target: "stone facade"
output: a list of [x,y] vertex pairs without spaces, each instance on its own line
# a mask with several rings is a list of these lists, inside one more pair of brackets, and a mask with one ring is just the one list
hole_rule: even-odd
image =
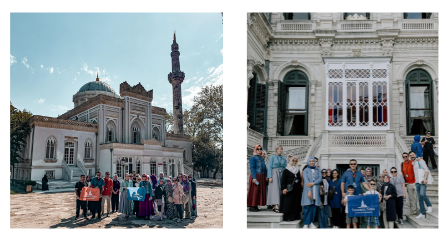
[[[310,20],[285,20],[284,13],[248,13],[247,20],[247,64],[248,114],[248,159],[252,154],[254,143],[260,143],[269,154],[273,154],[277,145],[282,145],[285,154],[294,153],[303,161],[310,156],[320,157],[319,164],[324,168],[337,168],[341,165],[347,165],[349,160],[353,158],[357,159],[359,164],[377,166],[379,170],[399,165],[402,160],[401,153],[409,150],[414,135],[410,134],[408,106],[409,74],[416,70],[421,70],[430,77],[431,97],[433,103],[431,107],[433,137],[438,141],[438,13],[432,13],[431,19],[404,19],[403,13],[370,13],[366,19],[344,19],[344,13],[310,13]],[[362,123],[358,109],[364,109],[368,115],[363,127],[358,124],[355,129],[349,127],[346,91],[353,84],[357,98],[363,95],[359,92],[360,87],[366,87],[366,102],[353,99],[357,113],[356,118],[352,116],[353,122]],[[292,87],[304,86],[304,94],[296,99],[303,102],[305,117],[297,117],[302,110],[288,111],[285,105],[288,90]],[[285,134],[288,113],[294,117],[294,121],[303,121],[301,126],[296,128],[305,131],[294,135]],[[372,119],[378,105],[387,105],[386,123],[379,125]],[[373,91],[379,84],[379,80],[387,93],[387,99],[380,102]],[[250,100],[260,96],[267,97],[266,108],[252,107]],[[333,87],[342,87],[340,102],[333,102],[335,91]],[[299,80],[296,86],[288,79],[294,72],[298,73]],[[328,110],[330,106],[344,106],[337,115]],[[332,117],[339,121],[341,117],[345,120],[334,124]],[[300,85],[300,76],[307,82]],[[265,101],[257,98],[257,103]],[[381,140],[378,144],[372,140]],[[292,102],[288,104],[300,104]]]

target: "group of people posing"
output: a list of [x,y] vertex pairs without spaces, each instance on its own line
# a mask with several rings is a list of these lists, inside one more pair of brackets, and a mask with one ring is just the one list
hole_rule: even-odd
[[[362,226],[380,228],[394,228],[394,223],[403,224],[403,205],[407,198],[413,215],[417,214],[417,202],[419,203],[420,213],[416,218],[421,218],[432,211],[432,206],[426,194],[426,189],[430,175],[426,162],[417,153],[421,151],[422,145],[420,143],[420,150],[402,154],[404,162],[400,166],[400,173],[396,167],[390,168],[390,175],[386,169],[376,180],[370,167],[357,171],[357,161],[353,158],[349,163],[349,169],[340,176],[338,170],[332,169],[319,168],[318,158],[309,157],[306,164],[300,168],[298,158],[292,155],[282,156],[283,149],[280,145],[276,149],[276,155],[271,155],[267,166],[265,162],[265,153],[261,145],[255,146],[253,155],[249,161],[250,165],[249,188],[247,196],[247,205],[250,211],[256,212],[260,210],[259,206],[265,206],[277,213],[283,213],[284,221],[303,220],[303,228],[317,228],[313,223],[318,222],[318,228],[357,228]],[[380,208],[380,216],[350,218],[348,214],[348,203],[351,195],[360,195],[377,194]]]
[[[158,179],[155,175],[148,176],[145,172],[140,176],[134,172],[131,174],[126,173],[124,179],[120,182],[116,174],[112,180],[108,171],[102,179],[101,172],[97,170],[96,177],[91,178],[90,176],[81,175],[80,181],[75,184],[76,204],[76,215],[75,219],[79,219],[80,209],[82,209],[84,218],[87,219],[87,210],[90,210],[93,220],[96,215],[99,220],[104,214],[107,218],[110,213],[118,212],[124,214],[127,220],[133,214],[148,221],[157,215],[157,220],[170,219],[178,222],[183,221],[184,217],[188,219],[193,219],[197,216],[196,199],[196,183],[191,175],[185,175],[179,174],[177,178],[165,178],[161,172]],[[80,200],[80,194],[83,187],[99,188],[100,192],[100,197],[99,201],[84,201]],[[141,187],[146,189],[144,201],[129,200],[127,196],[127,187]],[[104,205],[107,205],[107,212],[104,211]]]

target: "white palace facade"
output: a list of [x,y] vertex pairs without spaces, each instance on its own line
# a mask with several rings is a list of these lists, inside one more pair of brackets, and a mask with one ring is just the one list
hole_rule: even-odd
[[283,145],[284,155],[295,154],[303,164],[308,156],[318,157],[320,167],[346,171],[350,159],[356,159],[360,167],[372,166],[375,176],[380,171],[399,165],[402,160],[402,152],[409,151],[415,134],[423,135],[428,129],[438,143],[438,13],[359,13],[247,13],[247,60],[248,122],[247,158],[251,156],[255,145],[260,143],[269,155],[274,154],[276,145]]
[[[31,117],[30,123],[31,131],[27,138],[27,143],[21,154],[25,161],[14,166],[14,174],[16,179],[40,181],[45,174],[51,179],[78,180],[81,174],[94,175],[97,170],[101,171],[103,176],[108,170],[113,176],[116,172],[119,178],[123,178],[125,173],[135,171],[139,174],[146,173],[158,175],[161,171],[167,176],[176,176],[180,173],[192,174],[192,148],[190,137],[183,134],[183,130],[175,130],[174,134],[165,133],[165,120],[166,110],[152,105],[153,95],[153,90],[148,91],[139,83],[133,87],[126,82],[120,83],[120,95],[116,94],[114,90],[106,83],[100,80],[97,75],[96,81],[88,82],[73,96],[74,108],[56,118],[35,115]],[[172,54],[173,63],[177,63],[168,77],[169,82],[173,85],[173,90],[176,94],[174,102],[181,101],[180,86],[184,77],[184,73],[180,71],[178,46],[174,38],[173,45],[175,49]],[[182,111],[177,117],[182,124]]]

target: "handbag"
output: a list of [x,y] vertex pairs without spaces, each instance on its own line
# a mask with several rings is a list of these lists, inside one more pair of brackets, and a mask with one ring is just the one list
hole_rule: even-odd
[[336,180],[335,184],[330,190],[328,194],[328,198],[329,200],[333,199],[335,194],[336,194],[336,186],[338,183],[339,179],[337,179],[337,182]]
[[189,196],[185,194],[183,194],[182,197],[182,203],[185,204],[189,202]]

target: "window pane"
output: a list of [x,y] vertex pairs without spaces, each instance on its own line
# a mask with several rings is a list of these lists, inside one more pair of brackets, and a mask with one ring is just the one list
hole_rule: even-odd
[[404,19],[430,19],[431,13],[405,13],[404,15]]
[[347,82],[347,124],[349,127],[352,126],[356,126],[356,87],[355,83],[353,83],[349,82],[348,84]]
[[412,109],[416,108],[425,109],[429,109],[430,107],[430,93],[429,86],[411,86],[410,89],[410,96],[409,103],[410,101],[410,106]]
[[309,20],[309,13],[293,13],[293,20]]
[[306,95],[306,87],[289,87],[288,90],[288,94],[287,109],[299,109],[304,110],[306,106],[306,101],[305,103]]
[[364,82],[360,82],[362,83],[359,83],[359,101],[358,103],[360,107],[359,108],[359,122],[360,126],[368,126],[369,124],[369,113],[368,102],[369,98],[368,91],[368,83]]
[[431,111],[429,110],[412,110],[410,111],[411,117],[430,117],[431,115],[430,116]]

